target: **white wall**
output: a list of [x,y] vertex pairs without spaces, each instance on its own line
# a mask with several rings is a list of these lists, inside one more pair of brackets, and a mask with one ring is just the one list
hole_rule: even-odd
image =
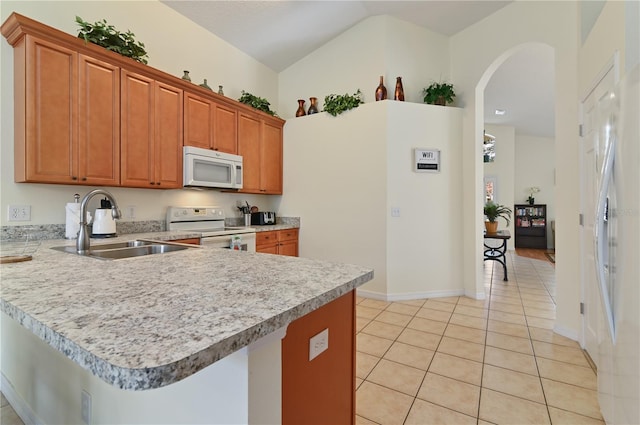
[[[278,77],[276,73],[180,15],[160,2],[155,1],[95,1],[87,2],[65,1],[3,1],[0,12],[2,23],[14,11],[70,34],[77,35],[76,14],[89,22],[105,19],[121,31],[131,30],[139,41],[144,42],[149,55],[149,65],[173,75],[182,76],[184,69],[189,70],[193,81],[199,84],[206,78],[211,87],[223,84],[226,96],[237,99],[242,89],[267,98],[277,105],[278,89]],[[0,225],[61,224],[65,222],[64,203],[72,202],[74,193],[85,194],[94,187],[13,183],[13,49],[3,37],[0,45],[1,57],[1,88],[0,173],[1,195],[0,204]],[[177,190],[158,190],[107,188],[113,193],[121,207],[136,206],[136,219],[124,216],[125,221],[164,220],[167,205],[218,205],[226,207],[228,216],[240,216],[235,206],[237,200],[246,200],[264,210],[272,209],[278,197],[238,195],[211,191]],[[31,205],[32,221],[7,223],[7,208],[9,204]],[[96,202],[91,204],[90,210],[100,204]]]
[[287,120],[284,129],[284,183],[282,200],[279,209],[283,215],[300,216],[302,221],[299,236],[300,246],[299,255],[303,257],[357,264],[375,269],[374,279],[362,288],[378,293],[386,294],[386,219],[387,215],[386,108],[381,102],[366,104],[335,117],[322,113]]
[[396,77],[401,76],[407,102],[423,102],[422,89],[430,84],[432,80],[446,80],[449,76],[449,64],[448,41],[446,37],[389,16],[375,16],[364,20],[321,47],[279,74],[279,112],[282,117],[294,117],[297,106],[297,99],[306,99],[306,109],[309,105],[309,96],[318,97],[319,109],[323,109],[325,96],[332,94],[354,93],[358,88],[363,92],[365,102],[374,101],[380,75],[384,76],[384,83],[387,89],[389,99],[393,99]]
[[[458,108],[396,102],[390,101],[388,105],[387,150],[387,179],[388,183],[387,200],[387,298],[393,299],[463,295],[462,274],[459,266],[462,243],[462,229],[460,225],[462,215],[461,122],[462,111]],[[439,149],[441,157],[441,171],[437,173],[418,173],[413,170],[413,148]],[[400,217],[390,217],[391,208],[400,208]]]
[[[518,198],[514,198],[514,182],[517,177],[518,172],[515,163],[517,155],[515,140],[515,127],[486,124],[485,127],[486,132],[496,137],[495,147],[496,151],[495,162],[483,163],[484,177],[492,176],[497,178],[495,202],[506,206],[513,209],[514,203],[518,202]],[[515,245],[514,229],[513,220],[514,216],[512,213],[510,223],[507,227],[505,220],[499,220],[499,228],[505,228],[510,231],[512,238],[508,243],[508,248],[513,249]]]
[[555,219],[555,184],[554,180],[555,172],[555,139],[521,135],[516,135],[515,141],[514,186],[514,203],[526,203],[529,195],[528,188],[535,186],[540,187],[540,192],[534,195],[536,204],[547,204],[547,248],[553,248],[551,221]]
[[556,329],[576,339],[581,322],[576,304],[580,298],[579,285],[579,231],[577,218],[579,201],[577,115],[577,59],[578,19],[576,2],[513,2],[483,20],[451,37],[451,70],[452,80],[459,90],[460,102],[465,107],[463,119],[463,135],[464,239],[464,285],[468,292],[480,292],[482,285],[482,231],[481,190],[483,171],[481,156],[483,121],[483,91],[492,74],[509,55],[531,43],[545,43],[555,49],[556,125],[555,129],[557,166],[556,179],[556,207],[558,228],[556,246],[556,278],[558,282]]
[[[459,254],[463,237],[459,225],[461,214],[461,168],[460,163],[461,109],[386,100],[388,101],[369,103],[335,117],[323,113],[288,120],[285,126],[285,185],[280,208],[283,214],[300,216],[304,219],[300,234],[300,256],[358,264],[374,268],[374,280],[363,286],[359,292],[381,299],[402,299],[462,294]],[[414,173],[412,166],[413,148],[441,149],[443,170],[439,173]],[[400,217],[391,217],[391,208],[400,208]]]

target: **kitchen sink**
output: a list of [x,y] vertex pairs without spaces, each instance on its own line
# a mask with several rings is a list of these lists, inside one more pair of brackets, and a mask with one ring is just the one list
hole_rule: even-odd
[[[200,246],[162,241],[135,240],[131,241],[96,245],[91,247],[88,254],[84,256],[100,259],[107,259],[111,260],[129,258],[186,250],[192,248],[197,248]],[[78,255],[75,246],[59,246],[50,248],[52,249]]]

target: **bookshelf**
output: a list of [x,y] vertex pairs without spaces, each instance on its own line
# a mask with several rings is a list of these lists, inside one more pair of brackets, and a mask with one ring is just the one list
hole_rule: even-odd
[[547,249],[547,225],[546,204],[536,204],[532,205],[526,204],[516,204],[514,207],[515,220],[514,224],[515,230],[515,248],[532,248]]

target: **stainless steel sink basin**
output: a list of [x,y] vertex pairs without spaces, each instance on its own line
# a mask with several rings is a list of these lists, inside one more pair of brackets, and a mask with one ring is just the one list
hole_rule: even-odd
[[[133,241],[121,242],[109,244],[105,244],[92,246],[88,254],[84,255],[85,256],[100,259],[107,259],[111,260],[128,258],[179,251],[186,250],[192,248],[198,248],[198,246],[178,243],[174,243],[162,241],[133,240]],[[75,246],[59,246],[50,248],[52,249],[78,255]]]

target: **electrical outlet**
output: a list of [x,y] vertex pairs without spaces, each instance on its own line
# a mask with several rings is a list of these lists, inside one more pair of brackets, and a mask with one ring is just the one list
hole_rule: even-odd
[[31,205],[9,205],[8,210],[8,221],[31,221]]
[[136,217],[136,207],[134,206],[127,206],[125,210],[126,211],[125,215],[127,219],[135,219]]
[[84,390],[82,390],[81,397],[81,416],[83,423],[89,425],[91,420],[91,395]]
[[400,217],[400,208],[394,207],[392,208],[391,209],[391,216],[394,217]]
[[316,357],[323,352],[328,349],[328,327],[316,335],[309,339],[309,361],[313,360]]

